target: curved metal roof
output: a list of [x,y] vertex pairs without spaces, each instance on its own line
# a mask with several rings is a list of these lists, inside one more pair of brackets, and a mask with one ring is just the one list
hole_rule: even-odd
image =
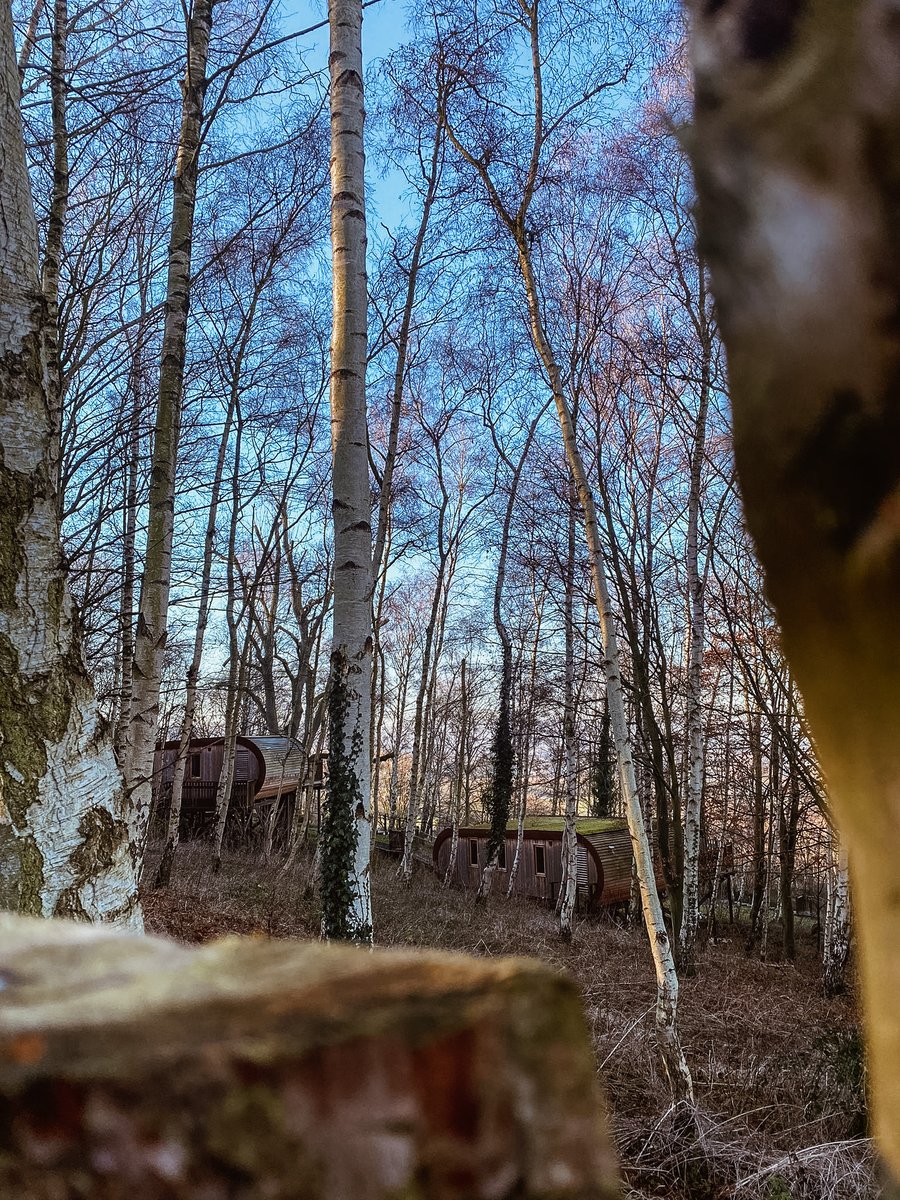
[[259,752],[265,766],[265,777],[259,781],[259,786],[291,782],[298,780],[305,766],[303,748],[298,740],[286,737],[245,737],[241,741],[252,744]]

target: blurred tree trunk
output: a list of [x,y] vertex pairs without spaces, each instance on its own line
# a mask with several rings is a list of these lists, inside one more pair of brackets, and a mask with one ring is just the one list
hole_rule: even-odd
[[892,1171],[900,1177],[900,938],[897,868],[900,851],[900,648],[896,625],[900,602],[900,348],[896,315],[900,307],[900,189],[900,62],[895,5],[885,0],[813,0],[805,5],[695,6],[696,129],[691,139],[700,203],[700,227],[729,358],[737,464],[747,515],[822,763],[840,833],[846,840],[861,931],[860,952],[874,1128]]
[[39,286],[37,231],[25,159],[19,103],[20,88],[10,7],[0,8],[0,144],[4,160],[0,186],[0,478],[0,656],[4,683],[0,717],[3,752],[0,774],[0,907],[37,915],[59,915],[142,927],[136,868],[141,838],[109,740],[102,729],[93,690],[81,656],[77,623],[62,567],[57,491],[58,433],[45,342],[46,301]]
[[326,937],[372,942],[370,867],[371,814],[370,805],[370,736],[372,664],[372,535],[366,411],[367,304],[363,78],[361,40],[362,0],[329,0],[331,148],[331,225],[333,300],[330,389],[333,469],[334,601],[329,703],[330,733],[327,813],[320,835],[322,857],[320,881],[323,904],[323,932]]

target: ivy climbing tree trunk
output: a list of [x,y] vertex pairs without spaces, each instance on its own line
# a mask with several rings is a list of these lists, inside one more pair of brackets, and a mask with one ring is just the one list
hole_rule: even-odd
[[153,761],[157,734],[160,690],[167,635],[176,485],[175,472],[181,421],[187,330],[190,303],[191,259],[208,53],[212,27],[212,0],[196,0],[187,11],[187,62],[182,87],[181,123],[175,169],[162,349],[148,501],[146,545],[133,664],[130,719],[125,739],[124,768],[126,781],[140,824],[146,825],[151,805]]
[[810,0],[805,5],[696,5],[693,39],[697,125],[691,143],[700,202],[700,227],[729,360],[737,464],[747,515],[829,787],[831,805],[849,854],[860,951],[874,1130],[895,1177],[900,1178],[900,951],[897,864],[900,853],[900,642],[895,631],[900,600],[900,251],[900,42],[896,6],[888,0]]
[[45,344],[46,303],[39,281],[37,232],[26,165],[19,108],[20,87],[10,6],[0,6],[0,463],[0,670],[3,678],[0,719],[0,907],[42,916],[59,915],[143,927],[137,892],[137,829],[110,743],[100,723],[94,693],[82,659],[76,618],[63,574],[56,486],[56,436],[48,361],[53,352],[53,333]]
[[[503,617],[503,597],[512,522],[520,480],[541,419],[546,409],[546,403],[533,418],[517,461],[513,464],[502,448],[492,425],[490,430],[495,447],[511,472],[507,501],[502,529],[493,602],[494,626],[501,644],[501,675],[497,717],[491,749],[492,774],[488,789],[488,805],[491,829],[488,840],[486,862],[476,894],[476,901],[484,901],[490,892],[501,849],[504,845],[512,800],[514,781],[514,749],[512,723],[513,659],[512,642]],[[516,856],[510,875],[513,881],[517,871],[523,831],[524,806],[519,817]]]
[[365,381],[367,350],[367,296],[363,126],[364,121],[361,37],[362,0],[329,0],[331,147],[331,223],[333,306],[330,389],[333,463],[334,604],[329,706],[329,782],[322,836],[321,884],[324,937],[370,942],[372,938],[370,879],[370,733],[373,643],[372,630],[372,540]]

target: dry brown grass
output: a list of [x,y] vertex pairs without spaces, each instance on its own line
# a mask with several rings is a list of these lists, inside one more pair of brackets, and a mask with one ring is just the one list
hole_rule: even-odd
[[[665,1084],[655,1050],[653,1020],[655,985],[643,933],[605,920],[582,921],[571,946],[558,942],[552,911],[531,903],[494,897],[484,906],[458,890],[443,891],[427,871],[418,872],[408,890],[397,881],[391,861],[376,862],[374,894],[376,938],[380,944],[436,947],[480,955],[529,954],[571,974],[579,981],[610,1107],[629,1200],[871,1200],[877,1195],[875,1155],[865,1133],[862,1063],[855,1007],[851,998],[827,1000],[820,993],[815,947],[803,945],[796,965],[746,960],[739,937],[706,947],[697,978],[683,983],[679,1025],[696,1087],[696,1120],[690,1138],[667,1105]],[[148,929],[191,942],[229,933],[274,937],[316,937],[319,917],[316,899],[304,892],[308,861],[288,874],[234,857],[213,877],[204,848],[196,843],[181,848],[172,889],[145,895]]]

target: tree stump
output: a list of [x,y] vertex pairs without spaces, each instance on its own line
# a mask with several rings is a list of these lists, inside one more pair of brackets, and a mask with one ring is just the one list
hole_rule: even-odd
[[535,1198],[612,1200],[617,1194],[615,1164],[601,1109],[594,1061],[574,984],[530,960],[474,960],[467,957],[230,938],[195,949],[80,924],[2,916],[0,928],[0,1195],[35,1200],[421,1200]]

